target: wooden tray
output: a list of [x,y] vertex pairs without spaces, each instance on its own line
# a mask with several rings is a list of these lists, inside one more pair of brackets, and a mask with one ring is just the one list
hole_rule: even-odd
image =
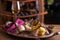
[[58,32],[53,32],[48,35],[38,36],[32,36],[31,34],[23,33],[18,34],[16,33],[9,32],[3,31],[9,35],[11,35],[17,37],[28,38],[48,38],[54,36],[58,34]]

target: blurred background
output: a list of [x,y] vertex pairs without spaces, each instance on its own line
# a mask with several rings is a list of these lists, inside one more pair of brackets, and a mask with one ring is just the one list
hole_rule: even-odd
[[44,17],[44,22],[47,24],[60,24],[60,0],[45,0],[45,11],[48,11],[48,14],[44,16],[45,18]]

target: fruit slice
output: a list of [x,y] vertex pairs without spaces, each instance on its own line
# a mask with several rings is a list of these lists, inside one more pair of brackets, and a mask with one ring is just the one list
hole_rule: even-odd
[[45,34],[46,30],[45,28],[41,27],[38,29],[38,35],[40,36]]

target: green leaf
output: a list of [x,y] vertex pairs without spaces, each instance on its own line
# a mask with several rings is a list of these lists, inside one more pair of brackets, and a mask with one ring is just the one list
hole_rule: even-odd
[[53,25],[52,24],[51,29],[54,29],[56,27]]
[[48,5],[51,5],[54,1],[55,0],[48,0]]

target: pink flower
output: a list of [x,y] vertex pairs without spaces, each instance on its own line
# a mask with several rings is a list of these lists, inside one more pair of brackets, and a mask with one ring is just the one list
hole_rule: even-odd
[[[24,24],[24,21],[20,19],[17,19],[15,23],[19,24],[18,25],[18,27],[19,27]],[[4,28],[5,30],[10,31],[11,31],[17,27],[15,26],[17,25],[13,24],[8,28]]]
[[24,24],[24,21],[20,19],[17,19],[16,22],[18,25],[19,26]]
[[11,28],[6,29],[10,31],[16,28],[15,24],[11,24],[13,25],[9,27]]
[[11,31],[15,29],[16,28],[15,24],[10,25],[12,26],[6,27],[8,26],[3,26],[3,29],[6,31]]

